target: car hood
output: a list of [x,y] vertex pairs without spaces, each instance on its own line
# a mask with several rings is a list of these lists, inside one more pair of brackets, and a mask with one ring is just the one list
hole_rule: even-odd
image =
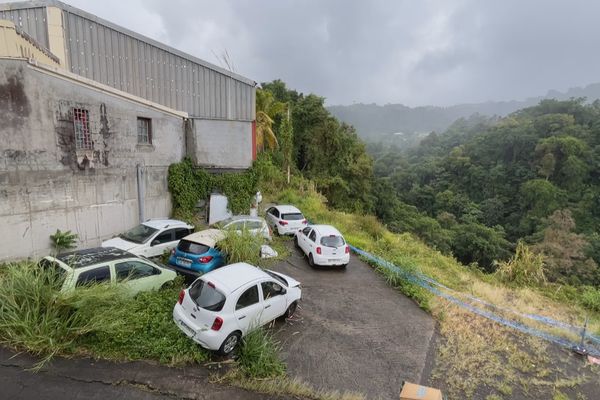
[[287,283],[288,281],[288,287],[291,288],[295,287],[300,286],[301,283],[293,278],[289,276],[279,272],[270,270],[269,271],[279,276],[285,280]]
[[104,247],[114,247],[122,250],[127,251],[131,250],[139,246],[139,244],[127,241],[121,238],[117,237],[102,242],[101,246]]

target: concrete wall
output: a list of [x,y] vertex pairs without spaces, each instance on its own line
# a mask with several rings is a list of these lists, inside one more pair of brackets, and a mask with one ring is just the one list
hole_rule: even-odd
[[[49,235],[58,229],[75,231],[80,236],[79,248],[98,245],[101,241],[138,223],[136,164],[144,167],[145,205],[145,218],[168,216],[171,210],[170,197],[167,188],[167,167],[172,163],[180,161],[185,154],[184,125],[181,115],[123,98],[87,85],[46,73],[22,60],[0,59],[0,237],[4,238],[0,251],[0,261],[47,254],[50,249]],[[75,150],[72,107],[88,109],[93,146],[93,150]],[[151,118],[152,122],[152,145],[137,145],[137,117]]]
[[188,155],[193,160],[196,165],[214,168],[249,168],[252,163],[253,153],[252,122],[197,119],[195,118],[191,120],[191,126],[189,130],[188,149]]

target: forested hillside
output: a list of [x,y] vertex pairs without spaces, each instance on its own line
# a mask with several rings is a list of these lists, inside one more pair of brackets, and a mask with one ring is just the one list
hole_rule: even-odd
[[488,116],[505,116],[520,109],[538,104],[542,100],[549,99],[567,100],[573,98],[585,97],[591,101],[600,98],[600,84],[592,84],[582,88],[572,88],[563,93],[555,90],[549,91],[546,95],[519,101],[498,101],[469,104],[460,104],[446,107],[432,106],[410,107],[400,104],[388,104],[384,105],[370,104],[356,104],[344,106],[332,106],[327,108],[337,119],[355,127],[360,137],[369,141],[380,141],[393,142],[403,147],[410,147],[416,145],[424,136],[432,131],[443,132],[456,120],[460,118],[468,118],[473,115]]
[[600,101],[585,105],[583,99],[566,101],[542,100],[539,105],[518,111],[501,120],[457,121],[443,134],[429,134],[416,149],[403,152],[388,146],[371,146],[370,150],[375,158],[374,173],[378,177],[374,190],[377,196],[374,211],[392,230],[413,232],[443,252],[454,254],[463,264],[476,263],[486,271],[495,271],[499,261],[510,258],[518,241],[523,240],[535,253],[543,256],[546,275],[549,280],[580,284],[600,284],[600,125]]

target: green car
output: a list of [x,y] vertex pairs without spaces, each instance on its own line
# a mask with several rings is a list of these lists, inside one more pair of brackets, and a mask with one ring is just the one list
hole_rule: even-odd
[[56,256],[46,256],[39,263],[42,268],[56,270],[60,276],[64,276],[61,292],[71,291],[80,286],[103,282],[124,285],[130,294],[135,296],[138,292],[159,289],[176,278],[175,271],[150,260],[136,256],[123,250],[111,247],[81,250],[60,254]]

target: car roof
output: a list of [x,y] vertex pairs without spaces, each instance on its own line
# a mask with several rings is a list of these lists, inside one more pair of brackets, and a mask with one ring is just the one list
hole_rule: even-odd
[[221,230],[217,229],[208,229],[193,233],[184,237],[183,240],[191,241],[192,242],[206,245],[210,247],[214,247],[217,242],[225,238],[225,234]]
[[325,236],[335,235],[336,236],[342,236],[340,232],[334,227],[330,225],[312,225],[309,227],[311,227],[317,231],[320,235]]
[[177,220],[171,219],[150,219],[142,223],[145,225],[155,229],[164,229],[170,227],[192,227],[185,222]]
[[60,254],[54,257],[45,257],[48,259],[55,259],[74,269],[82,268],[101,263],[128,258],[136,258],[136,256],[126,251],[112,247],[98,247],[82,250],[78,250]]
[[295,206],[289,205],[278,205],[274,207],[280,211],[280,213],[301,213],[301,211],[297,208]]
[[264,221],[264,219],[263,218],[258,216],[242,215],[235,215],[237,216],[233,216],[227,220],[235,221],[240,220],[247,220]]
[[262,270],[245,262],[241,262],[224,266],[203,275],[202,279],[207,282],[212,282],[216,288],[227,294],[231,293],[242,286],[253,281],[264,278],[271,278],[268,274]]

